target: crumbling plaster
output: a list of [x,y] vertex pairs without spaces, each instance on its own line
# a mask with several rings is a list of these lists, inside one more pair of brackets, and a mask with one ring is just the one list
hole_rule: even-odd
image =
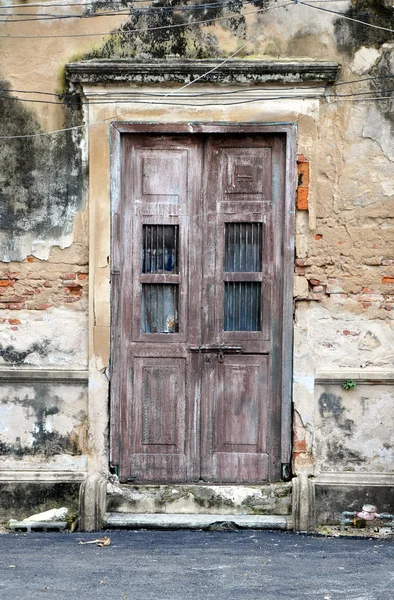
[[[44,366],[85,368],[89,357],[90,378],[89,391],[90,471],[107,472],[108,381],[110,313],[110,166],[109,137],[111,120],[167,122],[198,121],[296,121],[298,125],[298,150],[310,163],[309,210],[297,213],[296,237],[294,401],[295,412],[294,471],[308,475],[316,474],[328,458],[328,446],[323,444],[324,436],[333,431],[329,415],[318,413],[319,399],[324,392],[341,396],[339,386],[323,391],[315,385],[316,372],[324,368],[334,373],[340,370],[344,378],[355,369],[392,369],[394,283],[393,214],[393,171],[394,147],[390,101],[353,102],[336,94],[357,93],[381,96],[384,86],[366,81],[330,89],[326,99],[292,100],[247,104],[232,108],[218,107],[190,109],[144,105],[86,105],[82,118],[90,125],[75,147],[83,156],[88,142],[89,170],[89,214],[85,205],[86,195],[68,208],[68,230],[63,215],[58,216],[61,233],[46,232],[42,237],[22,234],[3,260],[34,255],[52,262],[71,262],[61,257],[80,255],[89,247],[90,283],[89,312],[89,354],[84,346],[87,318],[85,305],[56,306],[43,312],[20,312],[18,330],[7,330],[5,343],[22,352],[48,339],[47,352],[30,351],[24,361],[40,369]],[[337,18],[300,5],[247,16],[238,31],[224,21],[205,27],[214,55],[227,56],[261,31],[267,29],[241,52],[244,57],[289,58],[304,57],[342,62],[341,81],[394,72],[393,46],[386,37],[369,36],[339,27]],[[91,37],[33,40],[0,39],[2,77],[10,83],[10,89],[62,91],[64,63],[87,56],[98,56],[110,38]],[[386,428],[392,419],[391,384],[379,387],[362,385],[363,401],[370,408],[358,418],[359,392],[344,396],[350,420],[355,421],[351,451],[363,451],[362,469],[393,471],[392,459],[383,449],[387,434],[375,445],[366,445],[368,415],[380,420],[387,409]],[[59,128],[64,124],[64,106],[24,105],[39,132]],[[85,32],[86,23],[78,20],[35,23],[34,33],[54,35]],[[89,32],[109,31],[129,22],[127,17],[90,19]],[[75,223],[90,220],[89,240],[76,236]],[[10,34],[27,35],[31,30],[31,24],[8,25]],[[119,48],[128,56],[135,56],[141,50],[124,41]],[[329,468],[356,468],[344,456]],[[355,3],[330,3],[332,10],[345,11]],[[196,47],[187,43],[185,53],[194,54]],[[4,313],[9,327],[15,312]],[[174,88],[148,88],[170,94]],[[41,208],[37,218],[45,220],[47,215]],[[361,2],[373,13],[370,2]],[[272,0],[263,4],[272,7],[277,3]],[[252,2],[245,10],[257,10]],[[78,258],[73,264],[87,264]]]

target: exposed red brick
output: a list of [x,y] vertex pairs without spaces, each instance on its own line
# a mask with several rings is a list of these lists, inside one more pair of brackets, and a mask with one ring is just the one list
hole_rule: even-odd
[[308,210],[308,197],[309,191],[308,187],[298,187],[297,192],[297,205],[296,205],[298,210]]
[[84,280],[88,278],[89,276],[89,274],[87,273],[78,273],[78,279],[80,280]]
[[305,272],[305,267],[303,266],[295,266],[295,273],[302,274],[306,273]]
[[394,277],[392,276],[385,276],[383,277],[382,278],[382,283],[385,284],[394,284]]
[[75,280],[76,278],[76,273],[65,273],[67,274],[62,274],[61,277],[64,280]]
[[44,285],[44,287],[48,288],[52,288],[53,286],[53,284],[49,281],[45,281],[43,285]]
[[9,324],[12,325],[20,325],[21,323],[21,321],[20,320],[15,318],[10,318],[12,319],[8,319]]
[[321,235],[323,234],[316,234],[315,236],[315,240],[321,240],[323,236]]
[[297,168],[298,174],[298,187],[308,187],[309,185],[309,163],[307,162],[301,162],[303,163],[299,163]]
[[7,308],[11,310],[22,310],[25,308],[25,304],[21,302],[22,303],[10,303],[5,305],[6,307]]
[[32,256],[28,256],[27,258],[27,262],[29,263],[33,263],[34,261],[34,257]]
[[294,449],[294,453],[304,453],[307,451],[306,444],[306,440],[304,439],[300,440],[296,439],[294,439],[294,443],[293,447]]
[[9,283],[9,280],[1,279],[0,282],[0,287],[8,287]]
[[25,301],[23,297],[14,295],[15,296],[10,296],[6,298],[5,298],[1,301],[5,303],[9,302],[16,303]]
[[305,260],[303,259],[296,259],[295,262],[296,266],[305,266]]
[[304,155],[302,154],[297,154],[297,161],[298,163],[302,163],[306,162],[307,163],[308,161]]
[[319,286],[321,282],[319,280],[315,279],[311,279],[309,280],[311,285],[315,286]]

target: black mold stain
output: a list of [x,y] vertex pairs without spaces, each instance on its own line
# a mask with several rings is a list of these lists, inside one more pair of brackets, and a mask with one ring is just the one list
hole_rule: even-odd
[[[25,259],[17,239],[28,232],[37,239],[56,239],[71,232],[75,214],[82,207],[84,198],[84,178],[81,148],[82,128],[57,134],[13,139],[2,139],[0,145],[0,229],[3,240],[0,246],[1,258],[6,261]],[[31,110],[14,96],[9,89],[9,84],[0,78],[0,136],[24,136],[44,133]],[[82,113],[77,98],[68,96],[63,100],[64,128],[82,124]]]
[[[62,435],[57,431],[48,431],[46,424],[46,417],[58,414],[63,401],[59,396],[50,394],[47,384],[37,383],[31,386],[35,389],[31,397],[27,396],[22,400],[16,396],[13,400],[16,403],[22,404],[24,408],[33,410],[35,414],[35,419],[33,428],[30,432],[33,438],[33,443],[28,446],[21,446],[20,437],[16,437],[14,444],[9,444],[2,442],[0,437],[0,455],[8,455],[19,459],[28,455],[32,456],[41,455],[48,459],[49,458],[59,454],[68,454],[76,456],[80,455],[84,452],[79,443],[79,436],[72,432],[66,435]],[[81,417],[81,424],[83,423],[85,416],[84,413]]]
[[347,448],[341,443],[336,441],[331,441],[327,443],[327,458],[330,463],[334,465],[338,463],[357,464],[364,463],[366,460],[361,453]]
[[319,410],[320,414],[323,419],[333,417],[336,424],[344,433],[344,435],[349,436],[354,432],[355,424],[353,420],[345,418],[344,414],[346,410],[342,405],[342,397],[334,395],[335,394],[324,392],[319,399]]
[[[127,22],[121,27],[113,32],[110,38],[101,48],[86,55],[86,59],[132,58],[149,59],[158,59],[179,57],[201,59],[218,57],[223,55],[219,48],[216,37],[207,32],[203,29],[213,23],[193,25],[193,22],[224,17],[232,13],[241,15],[243,6],[242,0],[233,0],[224,6],[210,6],[213,0],[203,0],[197,4],[207,4],[203,9],[187,10],[181,10],[176,7],[193,6],[192,2],[188,4],[183,0],[153,0],[151,7],[142,7],[137,4],[127,3],[130,10],[130,16]],[[230,18],[220,21],[221,27],[229,30],[237,37],[245,38],[245,18],[241,16],[237,18]],[[263,9],[269,4],[269,0],[252,0],[251,4]],[[93,6],[93,10],[110,7],[112,2],[98,2]],[[164,25],[169,28],[151,30]],[[130,33],[134,29],[143,30],[136,33]],[[150,31],[142,31],[149,27]]]
[[65,506],[69,509],[69,513],[78,512],[79,483],[17,482],[4,482],[0,484],[0,522],[5,522],[12,518],[19,519],[53,508],[58,508]]
[[[383,50],[382,57],[375,67],[370,72],[371,75],[377,78],[370,83],[371,90],[376,91],[376,96],[383,97],[387,97],[387,101],[380,100],[376,103],[380,112],[389,123],[391,127],[391,135],[394,136],[394,111],[393,84],[392,86],[393,78],[392,49],[386,49],[388,50]],[[393,25],[394,23],[394,13],[393,15]]]
[[[393,41],[394,35],[392,32],[374,28],[355,22],[339,18],[335,21],[334,28],[334,34],[336,39],[337,45],[341,51],[351,56],[362,46],[377,47],[387,42]],[[373,25],[393,29],[394,15],[394,8],[387,6],[386,0],[353,0],[352,5],[344,14],[349,17],[363,21]]]
[[21,364],[25,361],[26,357],[35,352],[42,356],[46,356],[48,347],[50,345],[50,341],[46,339],[42,342],[38,342],[34,343],[30,346],[24,351],[20,351],[16,350],[14,346],[10,345],[3,347],[0,343],[0,356],[6,363],[10,363],[16,365]]

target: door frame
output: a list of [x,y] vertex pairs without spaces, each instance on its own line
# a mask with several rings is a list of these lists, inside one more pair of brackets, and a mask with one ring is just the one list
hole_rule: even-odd
[[291,123],[189,123],[164,124],[141,122],[115,122],[111,123],[110,132],[111,176],[110,192],[111,204],[111,322],[110,357],[110,464],[115,468],[119,464],[121,443],[120,391],[121,387],[120,354],[119,334],[120,328],[119,318],[120,286],[120,249],[116,241],[119,237],[119,210],[121,199],[121,135],[134,133],[153,134],[243,134],[256,134],[261,133],[286,135],[284,218],[283,229],[282,264],[283,270],[281,330],[280,341],[281,369],[280,373],[281,383],[281,452],[282,478],[288,478],[291,459],[292,433],[293,330],[293,294],[294,260],[295,207],[296,187],[296,161],[297,123]]

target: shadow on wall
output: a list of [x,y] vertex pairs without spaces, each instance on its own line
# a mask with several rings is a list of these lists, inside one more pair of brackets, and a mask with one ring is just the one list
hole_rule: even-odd
[[[34,136],[10,139],[2,139],[0,145],[0,261],[23,260],[28,252],[21,242],[23,236],[30,235],[32,239],[55,242],[63,236],[71,233],[75,214],[82,208],[84,200],[84,181],[82,148],[83,130],[79,129],[51,135],[35,136],[43,132],[33,113],[9,91],[9,84],[0,78],[0,136]],[[82,124],[82,112],[75,98],[63,104],[64,118],[64,128]]]

